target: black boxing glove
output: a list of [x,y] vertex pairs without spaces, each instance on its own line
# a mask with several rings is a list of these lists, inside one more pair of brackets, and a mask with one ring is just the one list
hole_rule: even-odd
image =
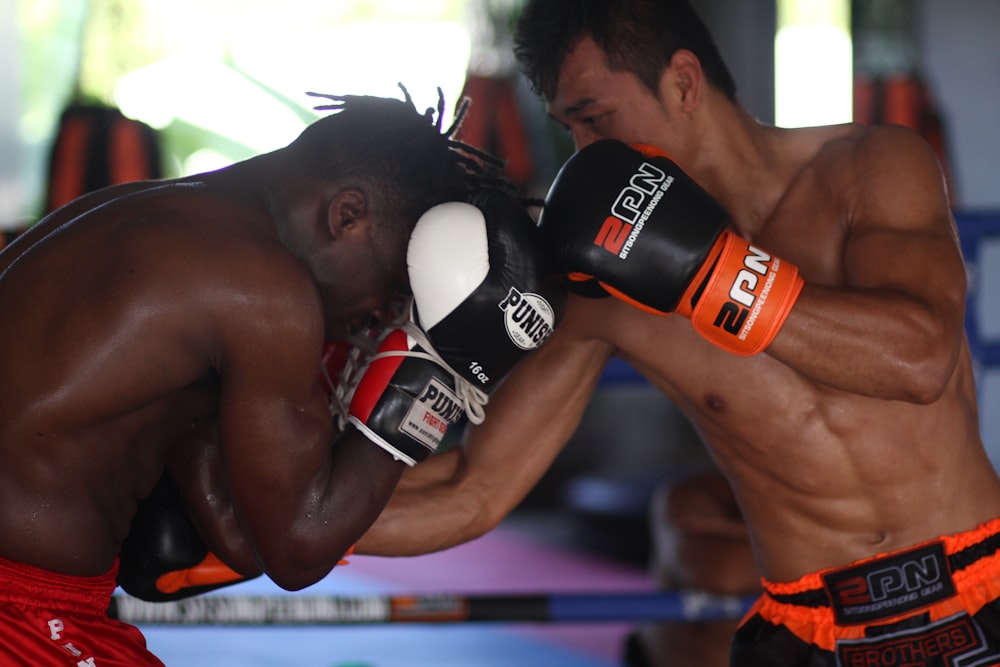
[[179,492],[168,476],[164,475],[151,494],[140,502],[119,556],[118,585],[128,594],[147,601],[158,602],[185,598],[255,578],[260,575],[248,577],[234,571],[223,563],[207,548],[189,517]]
[[560,267],[570,279],[571,288],[585,296],[615,296],[641,309],[657,314],[679,313],[690,318],[696,331],[715,345],[735,354],[750,355],[767,348],[779,330],[804,285],[797,268],[728,231],[728,213],[674,162],[653,146],[630,146],[614,140],[600,140],[580,150],[564,164],[550,188],[540,220],[541,229],[551,243]]
[[464,404],[455,391],[455,379],[450,371],[420,347],[403,329],[396,329],[385,337],[361,378],[351,400],[348,420],[350,425],[395,458],[411,466],[421,461],[438,449],[449,427],[466,416]]
[[472,193],[466,202],[449,202],[431,208],[416,222],[407,251],[408,272],[412,291],[411,319],[385,339],[354,392],[349,422],[394,456],[412,466],[436,451],[449,426],[466,416],[474,423],[482,422],[488,392],[523,358],[546,340],[561,315],[565,298],[565,285],[533,219],[515,198],[499,190],[485,189]]
[[[537,226],[519,200],[497,188],[473,191],[466,202],[451,202],[432,207],[419,220],[411,236],[407,255],[408,271],[413,297],[412,320],[426,333],[429,345],[460,378],[487,394],[523,358],[544,343],[561,316],[565,300],[565,282]],[[473,422],[480,415],[468,415]]]

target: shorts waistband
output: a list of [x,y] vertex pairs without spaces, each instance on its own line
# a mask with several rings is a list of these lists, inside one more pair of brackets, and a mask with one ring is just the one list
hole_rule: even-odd
[[773,582],[761,580],[765,593],[778,602],[807,607],[832,607],[829,591],[826,584],[830,577],[844,571],[871,566],[898,558],[903,555],[940,545],[949,571],[953,575],[996,553],[1000,548],[1000,517],[985,523],[972,530],[927,541],[908,547],[859,560],[845,566],[808,574],[794,582]]
[[109,606],[111,597],[115,589],[119,564],[117,558],[109,571],[101,575],[86,577],[72,576],[9,560],[0,557],[0,604],[13,604],[21,606],[105,615]]

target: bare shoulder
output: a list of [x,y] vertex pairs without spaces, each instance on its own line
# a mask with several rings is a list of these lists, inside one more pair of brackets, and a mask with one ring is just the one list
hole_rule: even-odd
[[927,142],[915,132],[902,126],[884,125],[860,129],[839,141],[832,142],[828,149],[835,158],[836,174],[830,175],[834,182],[841,182],[850,197],[850,219],[857,224],[875,224],[879,226],[892,226],[896,224],[906,227],[925,224],[938,225],[949,217],[949,202],[944,174],[933,150]]
[[898,184],[913,183],[921,179],[930,179],[939,187],[943,181],[943,175],[935,153],[929,144],[917,133],[907,128],[896,125],[883,125],[867,128],[858,134],[853,155],[855,167],[870,178],[892,178]]
[[116,283],[143,285],[142,290],[189,313],[211,318],[219,326],[229,326],[241,323],[302,322],[319,319],[320,307],[316,286],[307,270],[280,241],[269,216],[262,208],[208,188],[186,183],[171,183],[124,196],[112,204],[118,208],[106,231],[95,238],[110,247],[102,249],[105,256],[115,257],[115,269],[120,278]]
[[931,146],[915,132],[902,126],[886,125],[869,127],[856,124],[790,130],[789,153],[798,170],[785,202],[785,213],[806,209],[826,211],[830,224],[825,229],[836,230],[844,240],[874,230],[905,232],[922,231],[943,237],[950,234],[953,225],[944,173]]

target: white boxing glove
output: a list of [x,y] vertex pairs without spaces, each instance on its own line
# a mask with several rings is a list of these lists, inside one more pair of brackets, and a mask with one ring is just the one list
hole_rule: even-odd
[[448,202],[431,208],[419,220],[411,236],[406,260],[413,297],[411,320],[426,333],[429,346],[460,377],[487,394],[521,359],[541,345],[553,330],[562,313],[566,292],[563,280],[535,222],[515,198],[495,188],[474,191],[465,202]]

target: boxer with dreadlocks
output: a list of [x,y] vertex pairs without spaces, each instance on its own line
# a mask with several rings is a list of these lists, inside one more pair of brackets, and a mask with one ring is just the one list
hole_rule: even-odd
[[[91,193],[50,214],[0,253],[0,378],[0,627],[0,664],[161,665],[136,629],[108,618],[106,611],[137,508],[165,476],[173,480],[200,538],[221,561],[245,577],[264,573],[286,590],[302,589],[325,576],[376,517],[405,467],[431,453],[441,433],[421,433],[417,447],[387,425],[422,410],[431,421],[437,408],[420,402],[424,384],[446,392],[465,380],[455,373],[447,354],[407,356],[413,340],[397,331],[383,338],[383,356],[353,394],[349,427],[337,429],[318,368],[324,344],[386,320],[389,305],[411,291],[406,259],[411,234],[424,213],[440,204],[468,201],[485,187],[509,204],[496,161],[451,139],[457,125],[442,133],[440,112],[419,114],[407,93],[405,99],[327,95],[334,113],[311,124],[290,145],[213,172],[173,180],[131,183]],[[443,422],[461,417],[461,398],[454,400]],[[515,205],[503,211],[519,224],[525,211]],[[450,267],[439,261],[436,266],[445,285]]]

